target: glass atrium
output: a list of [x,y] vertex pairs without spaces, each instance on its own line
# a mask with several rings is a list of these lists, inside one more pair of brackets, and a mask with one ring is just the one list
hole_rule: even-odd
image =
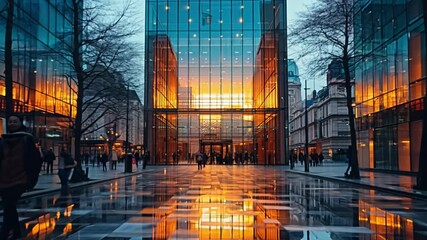
[[194,162],[194,154],[201,150],[207,154],[212,162],[225,162],[237,153],[248,156],[247,163],[268,164],[281,164],[281,159],[285,159],[285,126],[287,106],[285,94],[287,73],[286,24],[286,1],[247,0],[243,1],[204,0],[198,1],[148,0],[146,4],[146,32],[145,115],[145,149],[151,150],[151,159],[156,163]]

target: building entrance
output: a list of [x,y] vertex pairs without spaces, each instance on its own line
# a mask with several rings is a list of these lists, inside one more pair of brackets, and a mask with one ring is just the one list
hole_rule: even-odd
[[[201,140],[200,143],[200,149],[205,153],[208,155],[208,164],[226,164],[227,154],[232,152],[232,140],[215,141],[209,140]],[[228,159],[229,162],[232,159]]]

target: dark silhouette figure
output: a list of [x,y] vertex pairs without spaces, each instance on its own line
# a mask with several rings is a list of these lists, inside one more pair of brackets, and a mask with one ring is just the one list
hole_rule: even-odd
[[69,193],[68,185],[69,179],[69,177],[71,173],[72,168],[76,165],[76,162],[75,162],[67,148],[67,144],[63,144],[60,155],[58,165],[58,175],[60,179],[61,183],[61,196],[67,196]]
[[177,166],[178,162],[178,156],[177,152],[173,152],[172,156],[173,158],[173,164],[176,164]]
[[303,165],[305,158],[304,157],[304,153],[300,151],[299,156],[298,157],[301,165]]
[[147,164],[150,160],[150,151],[147,151],[144,156],[143,165],[143,169],[145,169]]
[[138,163],[140,159],[140,155],[138,151],[137,152],[136,150],[134,155],[136,167],[138,168]]
[[84,160],[86,167],[89,163],[89,159],[90,157],[89,153],[86,152],[84,155]]
[[196,159],[198,166],[198,170],[201,170],[203,167],[203,153],[200,151],[198,154],[197,152]]
[[108,157],[106,153],[105,152],[101,155],[101,159],[103,170],[103,171],[107,171],[108,168],[107,167]]
[[350,146],[349,145],[347,153],[348,165],[346,170],[344,174],[344,175],[347,179],[349,176],[349,172],[351,169],[351,161],[352,161],[351,159],[353,148],[354,147]]
[[36,185],[41,168],[42,162],[41,156],[39,152],[36,148],[33,136],[29,133],[25,132],[26,128],[23,124],[23,120],[20,116],[14,115],[10,115],[7,120],[8,133],[2,135],[0,142],[0,194],[3,204],[3,219],[2,228],[0,234],[0,239],[16,239],[21,238],[21,234],[17,209],[16,205],[22,194],[25,190],[30,190]]
[[53,150],[51,147],[48,152],[45,154],[44,159],[47,165],[46,166],[46,173],[49,174],[49,173],[52,174],[53,172],[53,163],[56,158],[55,153],[54,155]]

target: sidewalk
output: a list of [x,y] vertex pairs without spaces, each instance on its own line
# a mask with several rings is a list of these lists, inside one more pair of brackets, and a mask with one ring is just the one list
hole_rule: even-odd
[[327,162],[322,165],[324,166],[309,167],[309,172],[304,172],[304,166],[299,163],[295,165],[295,167],[292,171],[288,166],[286,171],[294,173],[317,177],[329,180],[338,181],[360,186],[397,194],[404,195],[409,197],[427,199],[427,191],[414,190],[413,187],[416,183],[416,177],[389,173],[384,173],[360,170],[361,178],[357,180],[353,179],[348,179],[344,177],[344,173],[347,167],[347,163],[335,163]]
[[[100,166],[95,165],[93,168],[92,164],[85,166],[84,163],[82,167],[85,172],[87,167],[89,171],[88,176],[90,181],[81,182],[77,183],[69,183],[70,189],[82,186],[87,185],[98,183],[111,180],[139,174],[144,171],[146,171],[149,169],[142,170],[142,166],[138,167],[136,172],[130,173],[124,173],[124,163],[117,163],[117,170],[112,170],[102,171],[102,165]],[[29,192],[25,192],[21,198],[26,198],[34,196],[48,193],[57,191],[58,193],[61,187],[59,178],[57,174],[57,169],[53,169],[53,174],[46,174],[46,171],[42,169],[37,184],[33,190]]]

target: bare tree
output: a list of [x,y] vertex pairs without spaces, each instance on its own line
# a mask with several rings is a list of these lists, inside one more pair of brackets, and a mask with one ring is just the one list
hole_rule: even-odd
[[309,57],[309,65],[313,73],[324,72],[332,59],[338,59],[343,65],[345,85],[347,98],[347,104],[352,148],[350,160],[351,169],[349,177],[356,179],[360,178],[359,166],[357,156],[357,147],[352,94],[352,80],[351,67],[355,52],[353,46],[353,12],[354,0],[319,0],[304,12],[301,14],[293,29],[291,29],[290,35],[290,44],[301,46],[300,58]]
[[[422,121],[423,124],[422,129],[422,136],[419,157],[419,167],[417,177],[417,183],[416,188],[424,190],[427,190],[427,160],[426,162],[427,154],[427,95],[425,95],[424,96],[423,100]],[[424,23],[424,28],[427,29],[427,4],[423,3]],[[423,31],[425,32],[425,37],[427,37],[427,31]],[[427,83],[423,85],[427,88]],[[423,93],[427,94],[427,89]],[[427,50],[427,43],[425,47]]]
[[[81,134],[88,134],[112,125],[121,119],[124,119],[124,104],[122,103],[126,101],[125,93],[126,95],[125,82],[121,74],[114,72],[106,72],[94,79],[90,79],[88,82],[92,83],[90,88],[85,88],[82,112],[83,112]],[[100,125],[99,123],[100,119],[108,121],[103,121]],[[108,118],[104,117],[108,114]]]
[[[88,180],[81,167],[80,144],[84,132],[90,129],[96,121],[113,109],[114,104],[121,100],[120,86],[120,75],[131,72],[136,66],[136,60],[139,55],[136,49],[136,44],[129,42],[129,38],[137,32],[134,9],[132,2],[127,2],[119,12],[114,12],[106,7],[105,1],[87,0],[64,1],[66,11],[72,14],[72,27],[69,32],[64,34],[65,39],[70,39],[69,44],[59,50],[66,59],[70,59],[69,64],[73,71],[74,76],[69,76],[70,84],[77,97],[76,104],[76,111],[74,123],[74,134],[75,158],[78,164],[74,172],[71,180],[75,182]],[[97,94],[85,98],[87,91],[98,88]],[[93,122],[94,113],[97,117]],[[102,108],[95,107],[102,106]]]

